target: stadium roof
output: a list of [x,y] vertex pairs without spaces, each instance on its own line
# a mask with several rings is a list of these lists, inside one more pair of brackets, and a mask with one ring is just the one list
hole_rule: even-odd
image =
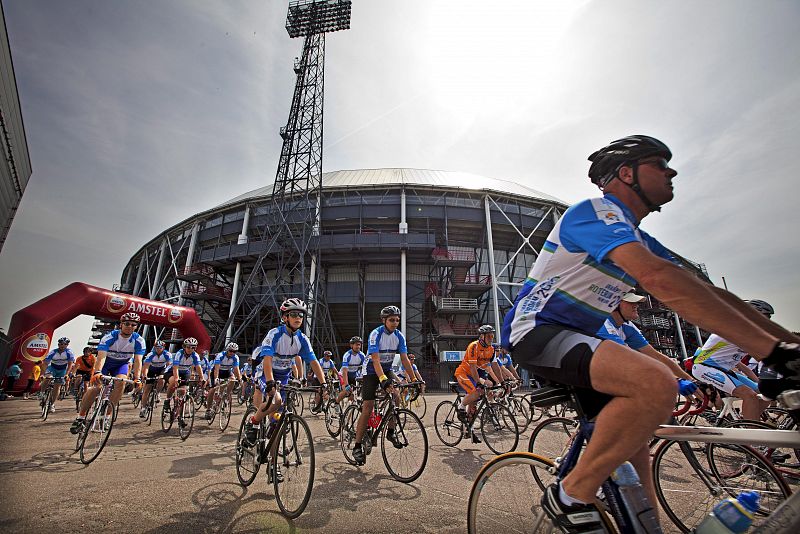
[[[395,185],[414,185],[465,189],[472,190],[492,191],[532,198],[568,205],[565,201],[513,181],[494,178],[465,172],[401,168],[385,168],[383,169],[369,169],[345,170],[323,173],[323,189],[352,187],[362,189],[366,187],[384,188]],[[247,200],[272,195],[273,183],[236,197],[219,205],[215,209]]]

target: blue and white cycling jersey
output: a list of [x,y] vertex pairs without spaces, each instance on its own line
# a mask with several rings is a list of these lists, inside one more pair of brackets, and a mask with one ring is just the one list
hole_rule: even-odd
[[219,365],[220,367],[220,371],[226,371],[230,372],[234,367],[239,368],[240,364],[238,354],[235,354],[231,356],[227,355],[227,351],[223,351],[217,355],[212,365],[214,366]]
[[[390,333],[386,329],[383,324],[374,329],[370,334],[368,341],[368,354],[372,355],[379,352],[381,365],[384,369],[389,369],[394,360],[395,354],[408,352],[404,335],[397,329]],[[365,375],[376,375],[374,366],[368,360]]]
[[344,353],[342,360],[342,370],[347,369],[347,372],[351,374],[355,373],[359,376],[361,376],[363,367],[367,359],[366,355],[361,351],[354,353],[351,349]]
[[143,363],[149,363],[151,368],[160,369],[164,369],[172,364],[172,355],[167,350],[163,350],[160,355],[153,351],[148,354],[145,358]]
[[203,378],[206,379],[209,377],[209,373],[213,367],[214,363],[206,357],[201,356],[199,359],[200,366],[203,373]]
[[324,357],[323,359],[319,360],[320,365],[326,377],[336,373],[336,367],[335,362],[331,359],[326,361]]
[[60,352],[57,348],[50,351],[46,357],[45,362],[54,369],[61,371],[62,370],[66,370],[69,363],[75,361],[75,356],[71,349],[68,348]]
[[304,362],[311,362],[317,360],[307,336],[298,330],[292,336],[284,324],[269,331],[262,342],[260,354],[262,357],[271,356],[273,376],[277,375],[288,376],[294,364],[294,357],[299,355]]
[[[397,377],[402,379],[406,379],[407,375],[405,368],[401,360],[397,369],[393,369],[393,371]],[[412,363],[412,368],[414,372],[415,370],[415,375],[410,380],[416,380],[416,372],[418,372],[418,369],[415,363]]]
[[599,338],[613,341],[617,343],[626,345],[635,350],[641,349],[649,344],[636,326],[632,322],[628,321],[617,327],[611,318],[608,318],[596,334]]
[[201,364],[200,358],[196,352],[190,354],[186,354],[183,349],[179,349],[173,358],[173,367],[177,368],[179,373],[184,373],[188,372],[196,366]]
[[596,334],[610,314],[618,305],[623,295],[634,287],[637,281],[607,258],[608,253],[626,243],[639,242],[656,255],[670,261],[676,261],[665,247],[638,227],[639,223],[631,211],[612,195],[608,194],[601,198],[588,199],[570,207],[551,231],[512,308],[506,315],[502,331],[502,345],[509,350],[536,326],[548,324],[561,325],[592,335]]
[[106,363],[110,361],[114,363],[130,362],[135,355],[145,356],[146,350],[144,339],[139,334],[135,332],[127,339],[121,336],[121,331],[117,329],[104,336],[101,340],[98,346],[98,352],[103,351],[107,352]]
[[241,374],[244,376],[250,376],[252,372],[252,367],[250,363],[244,363],[240,368]]
[[494,361],[501,367],[512,368],[513,366],[513,362],[510,354],[508,353],[503,354],[501,351],[497,351],[496,356]]

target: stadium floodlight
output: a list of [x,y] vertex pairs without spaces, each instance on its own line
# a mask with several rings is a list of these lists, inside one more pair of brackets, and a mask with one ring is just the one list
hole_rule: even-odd
[[289,36],[293,38],[297,37],[349,29],[351,13],[351,0],[291,0],[288,9],[286,27]]

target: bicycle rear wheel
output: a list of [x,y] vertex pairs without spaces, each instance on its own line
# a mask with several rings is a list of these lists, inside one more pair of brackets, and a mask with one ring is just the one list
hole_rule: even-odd
[[490,403],[485,406],[481,413],[480,430],[484,441],[491,451],[498,455],[514,451],[519,441],[519,431],[515,418],[508,409],[504,405]]
[[[428,454],[428,440],[422,421],[411,410],[401,409],[387,415],[388,420],[383,428],[381,444],[382,456],[387,469],[393,478],[401,482],[410,483],[417,479],[423,472],[427,462]],[[392,418],[394,421],[394,433],[401,447],[397,448],[387,437]]]
[[219,410],[219,425],[220,431],[224,432],[228,426],[230,421],[232,406],[231,400],[226,393],[223,397]]
[[195,412],[194,399],[188,396],[184,399],[181,411],[178,415],[179,431],[180,438],[185,441],[191,433],[193,427]]
[[340,446],[346,460],[353,465],[358,465],[352,455],[352,450],[356,442],[356,423],[360,414],[359,407],[354,404],[348,407],[343,413],[340,433]]
[[457,401],[443,401],[437,407],[434,414],[434,424],[436,433],[443,444],[452,447],[456,446],[463,438],[464,430],[464,426],[457,416]]
[[325,421],[326,429],[332,438],[337,438],[341,430],[342,413],[341,406],[337,403],[335,399],[331,399],[326,403],[325,414]]
[[[246,411],[240,424],[235,450],[236,454],[235,458],[237,477],[243,486],[249,486],[256,477],[260,467],[259,456],[259,444],[253,445],[246,443],[245,436],[245,426],[251,415],[255,413],[256,408],[251,406]],[[259,438],[261,432],[259,428]],[[260,443],[259,439],[256,443]]]
[[467,529],[469,534],[524,533],[543,533],[559,532],[542,509],[540,503],[543,493],[531,474],[535,471],[542,470],[542,479],[553,466],[549,460],[526,452],[514,452],[496,457],[484,465],[479,472],[472,486],[468,503]]
[[278,438],[277,450],[273,459],[273,466],[281,468],[282,476],[281,482],[278,477],[273,476],[273,486],[277,503],[284,516],[291,519],[297,518],[306,508],[312,492],[315,470],[315,455],[312,435],[306,422],[299,416],[291,415],[286,423],[282,425],[281,434]]
[[87,420],[83,431],[84,435],[80,450],[80,459],[82,463],[88,465],[97,458],[104,447],[110,435],[113,426],[116,409],[110,401],[106,399],[101,401],[92,415]]

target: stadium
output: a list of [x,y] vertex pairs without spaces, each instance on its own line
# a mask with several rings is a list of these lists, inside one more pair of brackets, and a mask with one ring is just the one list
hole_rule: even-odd
[[[320,255],[315,270],[325,295],[336,347],[314,347],[314,351],[331,350],[340,357],[352,335],[366,336],[378,323],[379,309],[388,304],[398,304],[403,311],[401,330],[405,333],[411,352],[417,354],[423,376],[445,386],[468,343],[476,338],[478,326],[486,323],[498,326],[554,224],[568,206],[559,199],[516,182],[461,172],[393,168],[337,171],[323,174],[321,199],[314,199],[322,216],[318,235]],[[213,338],[231,336],[224,329],[232,303],[268,239],[262,228],[268,224],[273,186],[269,184],[190,217],[156,236],[133,255],[122,273],[120,290],[138,296],[194,307]],[[651,341],[665,353],[677,347],[670,312],[663,310],[642,317],[652,324]],[[273,309],[266,310],[235,339],[244,353],[257,345],[277,320]],[[156,338],[180,342],[181,332],[144,329],[149,346]],[[98,322],[95,337],[108,325]],[[649,301],[652,310],[659,311],[659,303]],[[258,288],[248,289],[257,297]],[[279,257],[279,251],[266,259]]]

